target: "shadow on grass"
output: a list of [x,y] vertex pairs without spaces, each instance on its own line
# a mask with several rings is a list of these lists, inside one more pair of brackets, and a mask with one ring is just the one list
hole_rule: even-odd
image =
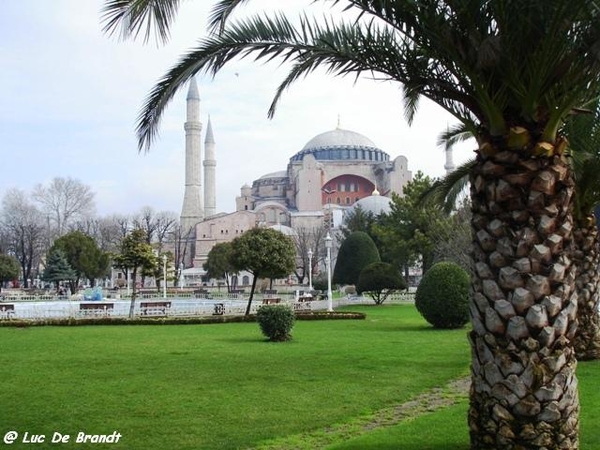
[[453,331],[460,331],[462,330],[466,332],[469,331],[467,327],[447,329],[435,328],[430,325],[426,324],[413,325],[393,324],[388,324],[388,325],[375,328],[366,328],[365,331],[384,332],[393,332],[406,331],[415,332],[438,333],[445,333]]
[[404,445],[395,443],[385,444],[378,443],[368,444],[362,443],[355,445],[345,445],[341,447],[335,447],[335,450],[402,450],[470,450],[471,447],[460,444],[453,444],[443,443],[421,446],[423,445],[418,444],[419,446],[415,448],[415,444],[406,444]]

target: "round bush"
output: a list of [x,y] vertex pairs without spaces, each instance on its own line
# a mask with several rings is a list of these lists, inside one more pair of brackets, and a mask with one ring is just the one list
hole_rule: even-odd
[[457,264],[450,262],[441,262],[434,265],[424,275],[417,289],[415,299],[416,308],[427,321],[436,328],[461,328],[469,321],[469,301],[470,279],[469,274]]
[[256,315],[257,322],[258,322],[262,332],[271,341],[279,342],[283,341],[287,341],[291,339],[291,333],[295,320],[295,316],[293,310],[288,305],[268,305],[260,307]]

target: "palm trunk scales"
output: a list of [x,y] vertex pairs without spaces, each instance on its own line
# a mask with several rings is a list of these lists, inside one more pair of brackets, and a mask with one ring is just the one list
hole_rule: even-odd
[[574,244],[573,261],[577,268],[576,287],[578,295],[578,329],[574,341],[574,349],[578,360],[591,360],[600,358],[600,332],[598,307],[600,294],[598,290],[600,279],[598,268],[600,267],[600,257],[597,226],[593,215],[577,221],[573,234]]
[[472,279],[473,295],[470,306],[473,328],[469,335],[472,352],[470,407],[468,417],[472,449],[535,449],[578,449],[579,405],[576,374],[576,360],[572,342],[577,326],[577,297],[574,287],[575,267],[569,256],[573,225],[570,203],[573,192],[573,183],[568,163],[562,153],[565,145],[529,142],[529,136],[520,146],[509,138],[482,144],[479,148],[476,165],[471,175],[471,182],[474,274]]

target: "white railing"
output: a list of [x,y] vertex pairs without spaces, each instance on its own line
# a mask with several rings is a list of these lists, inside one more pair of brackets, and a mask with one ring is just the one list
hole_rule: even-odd
[[[130,299],[106,299],[99,301],[62,300],[55,297],[48,301],[32,301],[28,299],[23,301],[20,296],[19,301],[0,302],[0,319],[19,319],[38,320],[60,318],[119,317],[124,318],[128,317],[131,304]],[[216,315],[243,315],[246,311],[249,294],[238,294],[233,296],[224,292],[211,292],[209,298],[163,298],[157,295],[150,295],[137,299],[134,308],[134,317],[192,317]],[[318,311],[327,309],[327,299],[296,302],[293,294],[271,295],[254,295],[250,312],[255,313],[263,304],[274,303],[288,304],[296,311]],[[374,303],[371,298],[359,296],[346,296],[332,300],[334,307],[353,305],[369,305]],[[414,293],[398,293],[388,298],[385,303],[405,303],[414,302]]]

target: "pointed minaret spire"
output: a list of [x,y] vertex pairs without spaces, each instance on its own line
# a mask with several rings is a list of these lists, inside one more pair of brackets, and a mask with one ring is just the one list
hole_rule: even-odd
[[204,215],[201,192],[202,192],[201,173],[200,165],[202,160],[201,153],[201,135],[202,125],[200,121],[200,100],[196,80],[192,78],[189,85],[188,93],[186,98],[187,104],[187,110],[186,121],[184,125],[186,141],[185,148],[185,186],[184,197],[180,222],[184,235],[194,236],[195,225],[203,219]]
[[197,84],[196,79],[192,77],[190,82],[186,100],[200,100]]
[[336,129],[341,129],[341,117],[339,113],[337,119],[337,124]]
[[209,217],[216,214],[216,167],[215,144],[210,116],[209,114],[205,139],[205,146],[204,173],[205,184],[204,191],[204,208],[205,217]]

